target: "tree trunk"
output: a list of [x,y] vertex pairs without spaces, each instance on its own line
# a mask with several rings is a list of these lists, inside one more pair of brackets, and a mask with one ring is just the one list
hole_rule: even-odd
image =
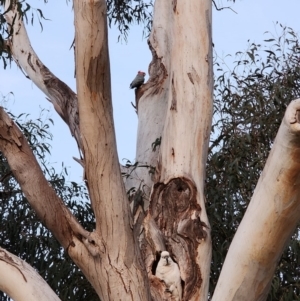
[[[189,2],[157,0],[154,7],[153,27],[149,41],[149,45],[153,55],[149,70],[150,79],[142,88],[143,95],[138,101],[139,128],[138,133],[137,161],[155,166],[155,174],[150,178],[145,169],[140,169],[139,178],[146,179],[145,183],[151,187],[151,179],[154,183],[150,198],[149,210],[144,223],[144,234],[146,242],[143,246],[143,252],[146,262],[146,266],[152,287],[151,291],[163,291],[161,285],[153,275],[158,258],[158,252],[167,249],[179,265],[183,285],[183,300],[207,300],[211,253],[210,229],[205,209],[205,203],[203,191],[205,175],[205,167],[212,114],[212,52],[211,29],[211,2],[206,0]],[[151,145],[161,137],[161,144],[154,152]],[[148,208],[147,201],[144,209]]]
[[[96,230],[91,233],[84,230],[69,216],[69,212],[44,182],[38,194],[35,187],[28,182],[27,173],[36,170],[42,182],[40,171],[30,153],[22,135],[4,113],[2,130],[5,134],[1,146],[17,178],[29,201],[33,205],[40,217],[53,232],[95,288],[101,300],[151,300],[146,269],[150,280],[152,297],[159,301],[169,297],[165,293],[163,284],[154,276],[158,251],[168,249],[179,265],[184,286],[184,300],[194,300],[207,297],[210,256],[210,242],[209,225],[205,211],[203,191],[204,173],[212,110],[211,4],[208,0],[196,1],[191,3],[156,1],[152,34],[149,43],[153,58],[150,68],[150,81],[136,93],[139,118],[137,161],[147,165],[154,174],[148,175],[149,168],[136,168],[146,199],[144,207],[135,218],[135,226],[132,220],[128,201],[121,177],[116,148],[111,101],[109,61],[107,42],[106,1],[76,1],[74,5],[76,36],[76,65],[78,104],[76,95],[53,75],[40,61],[30,45],[25,28],[14,3],[6,17],[14,31],[9,41],[14,58],[27,74],[48,97],[61,117],[67,122],[82,152],[86,178],[96,221]],[[62,225],[67,227],[66,236],[59,232],[55,222],[55,215],[45,214],[44,196],[48,188],[52,206],[62,206],[60,220]],[[20,147],[26,149],[26,169],[22,164],[22,156],[17,155]],[[139,246],[143,252],[146,268],[141,256]],[[10,2],[6,1],[6,8],[10,7]],[[156,210],[168,206],[168,210]]]

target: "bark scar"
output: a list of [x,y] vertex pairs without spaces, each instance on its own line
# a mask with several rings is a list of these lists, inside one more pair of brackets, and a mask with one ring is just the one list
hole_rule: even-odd
[[189,79],[194,86],[194,81],[191,73],[190,72],[188,73],[187,74],[189,78]]
[[[150,77],[145,85],[147,89],[151,88],[151,94],[154,95],[160,93],[163,89],[163,84],[168,76],[168,73],[166,68],[163,62],[163,57],[159,57],[159,56],[156,51],[155,47],[156,46],[151,44],[150,38],[148,41],[148,45],[150,50],[152,54],[152,60],[149,66],[149,68],[148,72]],[[155,44],[155,30],[152,39],[153,44]]]
[[95,256],[100,256],[100,254],[104,254],[106,249],[104,243],[98,234],[94,231],[95,232],[90,232],[88,236],[83,238],[83,242],[86,247],[91,254],[92,256],[97,257]]
[[[207,232],[209,228],[200,218],[202,209],[197,200],[197,188],[193,181],[183,177],[171,179],[168,183],[156,183],[153,187],[148,214],[146,220],[153,221],[154,227],[149,223],[147,224],[148,228],[146,238],[148,245],[144,251],[147,256],[147,260],[152,257],[152,260],[164,245],[166,250],[175,258],[179,266],[181,277],[184,283],[183,296],[183,300],[191,300],[197,290],[202,284],[202,277],[200,268],[197,263],[198,247],[208,236]],[[148,269],[149,279],[152,274],[152,270]],[[153,266],[155,263],[148,262],[149,266]],[[157,244],[152,244],[154,240]],[[153,250],[154,246],[157,249]]]
[[177,96],[175,87],[174,82],[174,76],[173,74],[171,83],[172,87],[172,101],[171,105],[170,110],[174,110],[177,111]]
[[31,53],[29,53],[27,58],[27,62],[29,66],[30,66],[32,70],[36,72],[36,71],[31,61],[31,57],[32,57]]
[[173,0],[172,2],[173,6],[173,11],[176,12],[177,4],[177,0]]

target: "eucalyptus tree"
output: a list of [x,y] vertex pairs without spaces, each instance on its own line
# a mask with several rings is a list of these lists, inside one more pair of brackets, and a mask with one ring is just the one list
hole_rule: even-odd
[[[117,154],[112,113],[109,58],[107,38],[107,7],[106,1],[74,0],[76,93],[54,75],[42,62],[32,48],[23,23],[21,3],[15,0],[2,1],[8,35],[2,42],[3,48],[19,65],[33,82],[43,91],[58,113],[69,126],[81,152],[81,159],[95,220],[95,228],[92,232],[79,222],[45,178],[24,136],[4,110],[0,110],[0,148],[33,210],[55,237],[94,288],[101,300],[173,300],[169,288],[154,275],[160,251],[167,250],[179,266],[183,289],[183,300],[206,300],[208,296],[211,255],[211,228],[206,211],[204,194],[205,172],[213,110],[213,73],[211,27],[212,2],[207,0],[175,1],[156,0],[154,4],[153,22],[148,42],[153,57],[149,67],[149,80],[136,91],[136,106],[139,120],[136,162],[133,166],[120,166]],[[298,183],[299,165],[299,111],[300,100],[294,100],[288,107],[266,164],[247,210],[237,230],[226,257],[212,300],[264,300],[267,296],[277,262],[299,219]],[[2,249],[1,271],[9,276],[0,283],[0,287],[16,300],[24,300],[57,299],[54,294],[29,267]],[[128,194],[132,187],[136,188],[134,193]],[[122,174],[127,176],[123,182]]]

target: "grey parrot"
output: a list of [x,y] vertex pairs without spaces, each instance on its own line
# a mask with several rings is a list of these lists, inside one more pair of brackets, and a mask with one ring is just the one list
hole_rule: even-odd
[[130,87],[131,89],[135,88],[139,88],[144,82],[145,81],[145,77],[146,73],[141,71],[138,71],[138,73],[133,81],[131,82]]
[[165,251],[161,252],[161,257],[158,263],[156,271],[155,276],[164,281],[167,287],[167,291],[171,293],[174,300],[178,301],[182,300],[182,289],[180,271],[178,265],[174,262],[170,256],[169,252]]

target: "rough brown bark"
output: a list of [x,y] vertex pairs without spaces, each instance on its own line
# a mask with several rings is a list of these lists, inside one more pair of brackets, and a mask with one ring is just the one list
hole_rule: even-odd
[[[155,254],[159,251],[168,250],[179,265],[184,289],[183,300],[191,300],[193,295],[199,290],[202,284],[202,276],[200,268],[197,262],[197,249],[200,243],[206,239],[207,235],[208,226],[200,220],[201,207],[197,202],[197,190],[195,184],[189,180],[184,178],[177,178],[170,180],[167,184],[159,183],[155,183],[151,196],[149,212],[145,222],[146,231],[149,231],[155,222],[157,229],[152,232],[156,236],[146,235],[146,238],[150,243],[143,252],[150,254],[149,246],[151,246],[151,251]],[[153,273],[154,264],[158,259],[149,256],[144,256],[149,260],[148,271],[149,275]]]

